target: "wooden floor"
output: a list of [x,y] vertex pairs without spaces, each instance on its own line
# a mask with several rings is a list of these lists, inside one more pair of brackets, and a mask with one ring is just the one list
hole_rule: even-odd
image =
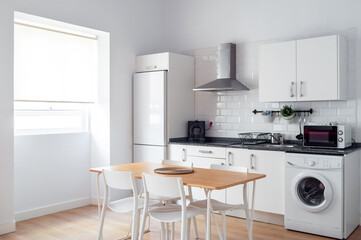
[[[17,223],[17,232],[0,236],[0,240],[55,240],[59,239],[68,240],[87,240],[96,239],[97,233],[98,221],[97,208],[94,206],[88,206],[79,208],[24,221]],[[318,236],[285,230],[283,227],[259,222],[254,222],[254,240],[280,240],[284,239],[291,240],[320,240],[331,239]],[[122,215],[113,213],[108,210],[104,228],[104,240],[119,238],[127,232],[129,222],[131,218],[130,214]],[[227,217],[227,229],[228,239],[248,239],[245,220],[231,217]],[[146,234],[144,239],[160,239],[160,224],[155,221],[151,221],[151,232]],[[204,219],[201,215],[197,220],[200,235],[200,239],[204,239]],[[361,226],[347,239],[352,240],[361,239]],[[212,233],[212,239],[219,239],[213,224]],[[176,228],[176,239],[179,239],[179,224]],[[191,239],[194,239],[194,232],[192,227],[191,232]]]

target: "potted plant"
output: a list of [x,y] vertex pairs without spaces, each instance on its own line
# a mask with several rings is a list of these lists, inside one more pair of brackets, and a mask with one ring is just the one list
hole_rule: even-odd
[[292,105],[288,106],[289,105],[284,105],[280,111],[280,112],[282,116],[287,122],[291,123],[295,117],[295,115],[296,115],[294,110],[292,109]]

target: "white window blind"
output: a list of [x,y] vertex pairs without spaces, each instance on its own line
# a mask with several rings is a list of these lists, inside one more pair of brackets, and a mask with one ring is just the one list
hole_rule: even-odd
[[95,102],[95,97],[97,70],[97,43],[96,39],[84,36],[74,34],[51,30],[19,23],[14,23],[14,97],[15,101],[32,101],[39,102],[43,101],[52,102]]

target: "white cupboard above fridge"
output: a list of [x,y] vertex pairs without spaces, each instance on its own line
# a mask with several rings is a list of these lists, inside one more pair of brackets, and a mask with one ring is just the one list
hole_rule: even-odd
[[328,36],[290,41],[267,44],[260,46],[259,59],[259,102],[265,102],[304,101],[338,100],[347,100],[347,40],[339,35]]

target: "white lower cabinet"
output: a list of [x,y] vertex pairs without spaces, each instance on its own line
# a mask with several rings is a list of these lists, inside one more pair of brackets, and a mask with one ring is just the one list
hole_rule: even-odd
[[[192,162],[195,168],[210,168],[212,164],[225,164],[226,159],[225,158],[225,148],[213,147],[192,146],[188,146],[187,151],[187,161]],[[193,198],[199,200],[206,199],[206,196],[204,190],[200,188],[192,188]],[[213,198],[219,201],[225,202],[225,190],[217,190],[212,192],[212,198]]]
[[[240,166],[247,167],[250,173],[259,173],[266,174],[266,178],[262,179],[256,181],[255,202],[254,209],[258,211],[280,214],[284,214],[285,199],[284,180],[284,168],[285,152],[277,151],[271,151],[255,150],[232,148],[208,147],[170,144],[168,149],[169,155],[169,159],[182,161],[182,156],[185,156],[186,161],[193,162],[193,166],[197,168],[210,168],[211,164],[226,164],[234,166]],[[243,203],[243,186],[239,185],[225,190],[217,191],[213,191],[212,197],[220,201],[235,204]],[[199,188],[192,188],[194,199],[200,200],[206,198],[204,190]],[[241,217],[244,211],[236,210],[228,213],[229,215]],[[252,189],[252,184],[249,184],[248,193],[249,199],[251,199]]]
[[[250,173],[259,173],[266,174],[266,178],[256,181],[255,201],[254,209],[260,211],[279,214],[284,214],[284,165],[285,153],[276,151],[264,151],[258,150],[238,149],[226,148],[227,160],[231,165],[247,167]],[[243,203],[243,196],[242,194],[243,186],[236,186],[226,190],[226,202],[232,204]],[[242,211],[236,210],[229,213],[229,215],[238,216],[243,215]],[[252,188],[252,184],[248,184],[248,194],[251,200]]]
[[266,178],[256,181],[255,202],[254,208],[255,210],[279,214],[284,214],[285,202],[285,179],[284,181],[285,171],[284,163],[285,157],[285,152],[273,151],[249,151],[252,157],[251,164],[249,172],[254,173],[259,173],[266,174]]
[[168,147],[168,160],[181,161],[186,161],[186,154],[187,146],[185,145],[173,144],[169,144]]

